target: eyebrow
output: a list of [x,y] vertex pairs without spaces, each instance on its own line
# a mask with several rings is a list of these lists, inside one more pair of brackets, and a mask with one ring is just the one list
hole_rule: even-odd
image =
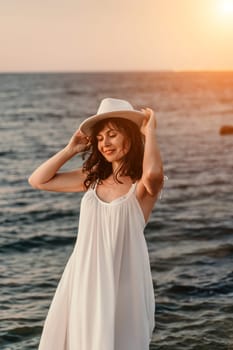
[[[112,128],[108,129],[105,133],[109,133],[111,131],[118,131],[115,129],[110,129]],[[101,136],[101,133],[99,133],[95,136]]]

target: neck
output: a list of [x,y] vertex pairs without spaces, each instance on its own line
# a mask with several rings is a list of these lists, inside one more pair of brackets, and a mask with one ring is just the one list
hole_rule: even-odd
[[114,173],[118,172],[117,171],[120,167],[122,163],[120,162],[114,161],[116,162],[112,162],[112,172]]
[[[120,175],[116,178],[124,184],[131,183],[132,181],[131,177],[130,176],[126,176]],[[111,186],[115,184],[119,185],[119,184],[114,178],[112,173],[108,178],[103,181],[108,185],[112,185]]]

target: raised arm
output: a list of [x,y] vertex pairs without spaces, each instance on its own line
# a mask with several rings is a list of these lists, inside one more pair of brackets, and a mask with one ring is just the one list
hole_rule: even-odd
[[164,179],[163,172],[163,166],[156,135],[156,126],[157,128],[156,119],[153,110],[147,108],[146,110],[142,110],[145,116],[142,126],[140,130],[145,138],[144,150],[143,165],[143,171],[142,176],[138,183],[136,190],[136,195],[143,212],[145,220],[145,223],[147,223],[155,203],[162,188]]
[[146,115],[140,130],[145,138],[144,148],[143,167],[142,177],[138,182],[136,189],[136,195],[144,215],[145,223],[147,223],[149,219],[152,210],[160,192],[162,188],[164,179],[163,172],[163,166],[156,135],[156,130],[157,124],[155,115],[152,109],[147,108],[146,110],[142,109],[142,112]]
[[152,196],[156,196],[159,192],[163,184],[163,166],[156,135],[156,126],[157,128],[156,118],[153,110],[149,108],[145,109],[147,110],[142,109],[143,113],[145,114],[145,118],[142,125],[141,129],[141,133],[145,136],[144,155],[143,160],[143,172],[141,180],[141,187],[143,183],[145,189],[148,194]]
[[90,146],[89,139],[83,134],[78,129],[73,135],[70,140],[66,147],[61,150],[54,155],[43,163],[32,173],[28,179],[29,184],[34,188],[42,190],[60,192],[80,192],[85,190],[83,183],[87,175],[82,171],[82,167],[75,170],[66,172],[57,172],[62,166],[65,163],[74,156],[88,148]]

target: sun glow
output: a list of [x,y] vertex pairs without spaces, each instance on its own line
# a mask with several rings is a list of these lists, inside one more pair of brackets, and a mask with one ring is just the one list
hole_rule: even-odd
[[233,0],[220,0],[219,3],[218,7],[219,9],[219,13],[225,16],[233,15]]

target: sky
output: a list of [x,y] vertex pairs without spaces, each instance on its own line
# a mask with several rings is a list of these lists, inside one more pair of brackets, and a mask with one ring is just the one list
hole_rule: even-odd
[[233,70],[233,0],[39,0],[0,0],[0,72],[61,71],[106,71],[167,70]]

